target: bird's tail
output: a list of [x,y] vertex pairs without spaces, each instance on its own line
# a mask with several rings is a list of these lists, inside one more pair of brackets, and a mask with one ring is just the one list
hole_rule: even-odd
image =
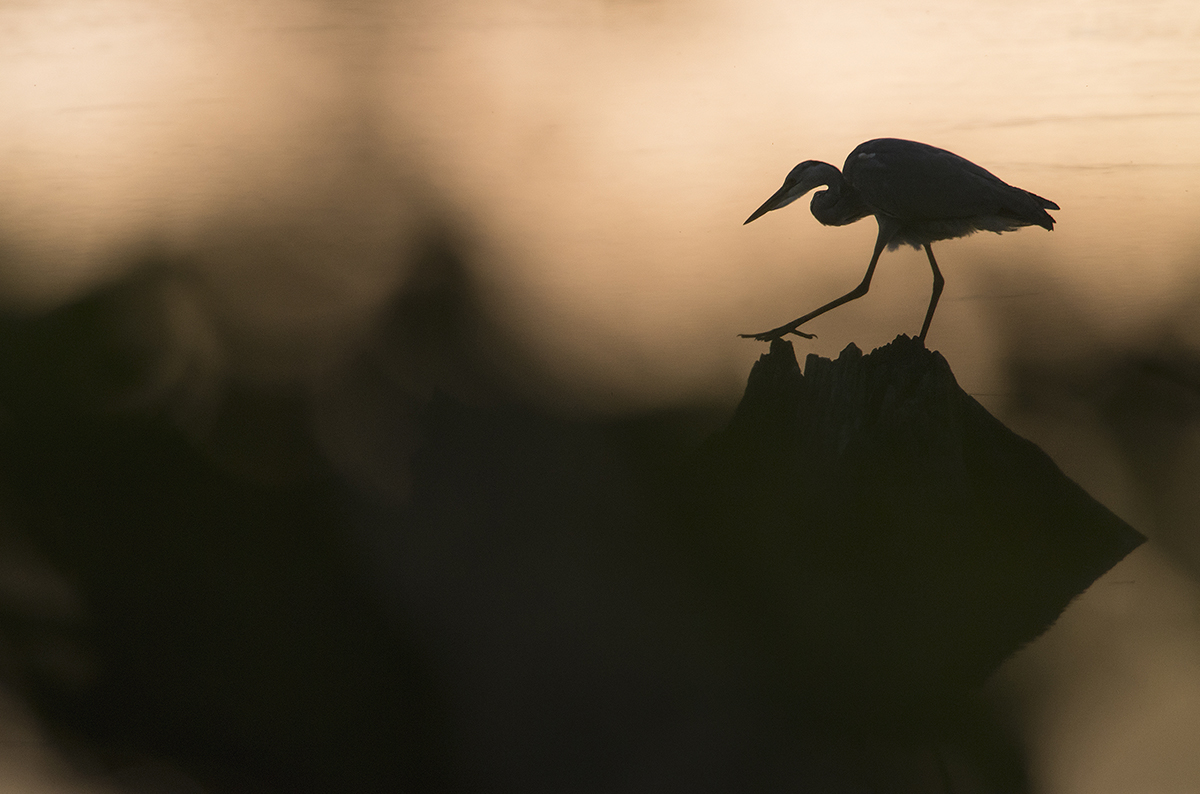
[[1028,198],[1032,200],[1024,216],[1024,220],[1049,230],[1053,230],[1055,219],[1045,211],[1049,209],[1060,210],[1059,204],[1027,191],[1022,191]]
[[1029,194],[1039,201],[1044,209],[1060,210],[1061,209],[1059,205],[1052,201],[1031,193]]

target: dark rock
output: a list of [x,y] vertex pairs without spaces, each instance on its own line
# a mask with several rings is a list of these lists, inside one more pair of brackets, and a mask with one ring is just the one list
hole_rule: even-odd
[[712,548],[724,548],[732,564],[745,567],[745,613],[759,616],[747,629],[769,637],[774,664],[794,681],[793,696],[806,707],[845,715],[887,717],[937,710],[980,684],[1005,658],[1046,630],[1073,599],[1145,539],[1065,476],[1044,452],[1006,428],[958,386],[944,357],[904,336],[866,356],[850,344],[835,362],[810,355],[802,376],[789,343],[777,340],[753,368],[743,400],[728,427],[709,441],[699,457],[697,494]]

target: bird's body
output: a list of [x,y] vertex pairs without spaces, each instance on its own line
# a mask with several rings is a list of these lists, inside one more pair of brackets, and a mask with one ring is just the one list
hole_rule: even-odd
[[748,336],[765,341],[791,333],[810,337],[796,329],[805,322],[866,293],[882,248],[893,250],[903,243],[925,249],[934,273],[934,290],[920,338],[924,340],[944,282],[929,246],[936,241],[960,237],[979,231],[1006,232],[1035,224],[1051,231],[1055,221],[1045,210],[1060,208],[1053,202],[1008,184],[981,167],[946,150],[913,141],[885,138],[868,141],[853,149],[841,170],[821,161],[803,161],[790,172],[782,187],[745,221],[749,223],[769,211],[786,206],[819,185],[827,188],[814,194],[811,204],[812,215],[824,225],[842,226],[873,214],[880,227],[874,254],[862,283],[852,292],[778,329]]

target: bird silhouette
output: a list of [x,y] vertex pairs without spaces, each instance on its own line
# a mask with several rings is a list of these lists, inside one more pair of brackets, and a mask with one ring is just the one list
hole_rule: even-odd
[[806,322],[867,293],[877,262],[885,246],[892,251],[904,243],[925,250],[933,272],[932,294],[919,338],[923,344],[945,282],[931,248],[931,242],[969,235],[977,231],[1007,232],[1035,224],[1051,231],[1056,220],[1045,211],[1060,208],[1056,203],[1008,184],[985,169],[949,151],[914,141],[881,137],[861,144],[849,154],[841,171],[831,164],[810,159],[799,164],[787,175],[783,185],[745,221],[746,225],[768,212],[784,207],[820,185],[827,188],[815,193],[810,205],[813,216],[825,226],[843,226],[873,214],[880,226],[874,252],[862,282],[850,292],[785,325],[765,332],[740,335],[766,342],[791,333],[808,338],[814,337],[797,329]]

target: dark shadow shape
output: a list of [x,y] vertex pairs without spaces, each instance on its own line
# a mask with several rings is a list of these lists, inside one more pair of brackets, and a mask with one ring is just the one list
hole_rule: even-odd
[[1022,791],[1019,757],[971,695],[1004,658],[1046,629],[1074,596],[1141,542],[1143,538],[1089,497],[1034,446],[1011,433],[959,389],[944,359],[904,337],[866,357],[850,346],[836,362],[811,356],[802,375],[789,344],[777,341],[757,365],[729,427],[698,445],[696,416],[683,409],[614,420],[568,420],[504,394],[473,354],[460,314],[471,293],[454,275],[452,256],[437,255],[434,277],[403,300],[362,361],[355,381],[407,416],[387,461],[412,479],[402,500],[379,499],[330,462],[312,436],[312,404],[303,389],[227,393],[213,427],[296,463],[260,477],[197,444],[160,404],[130,406],[108,397],[136,391],[153,356],[122,330],[155,323],[153,283],[135,279],[41,318],[3,318],[0,328],[0,400],[5,408],[0,465],[8,514],[77,588],[87,613],[76,634],[95,659],[95,678],[69,685],[29,675],[28,692],[65,738],[112,765],[163,757],[218,791],[681,790],[941,791],[932,748],[949,744],[997,791]]
[[1065,476],[1044,452],[1006,428],[958,386],[945,359],[904,336],[866,356],[851,344],[835,362],[810,355],[802,375],[788,342],[776,341],[755,366],[733,422],[707,444],[699,460],[697,494],[717,557],[758,575],[730,574],[739,582],[753,584],[741,592],[747,631],[771,638],[771,659],[796,681],[794,708],[874,721],[936,714],[984,681],[1006,657],[1045,631],[1074,598],[1145,539]]

